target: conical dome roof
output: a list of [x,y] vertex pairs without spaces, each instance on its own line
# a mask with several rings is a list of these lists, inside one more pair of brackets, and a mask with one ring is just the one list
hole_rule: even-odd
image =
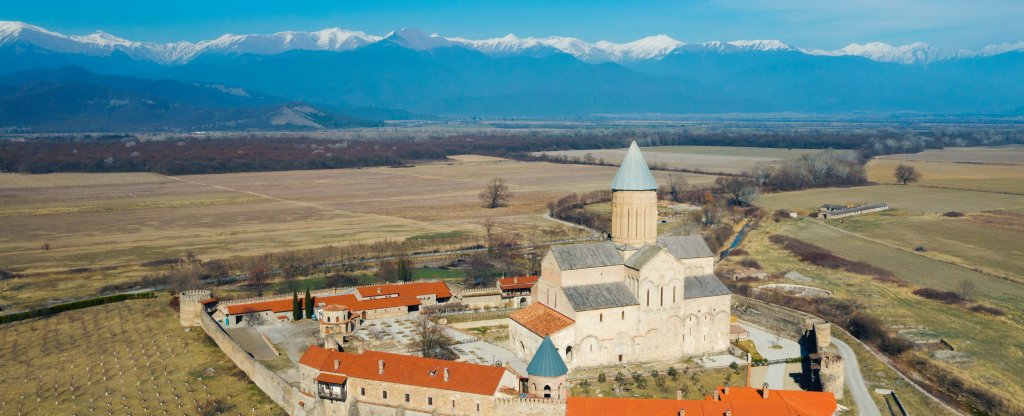
[[641,151],[635,141],[633,141],[626,154],[611,185],[611,190],[627,190],[632,191],[653,190],[657,190],[657,183],[654,178]]
[[527,375],[543,377],[558,377],[567,374],[568,370],[557,349],[548,335],[543,340],[527,368]]

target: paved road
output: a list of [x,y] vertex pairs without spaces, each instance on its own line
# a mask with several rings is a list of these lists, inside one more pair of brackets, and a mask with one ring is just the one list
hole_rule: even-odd
[[857,406],[859,416],[881,416],[879,409],[872,399],[871,394],[861,373],[857,358],[853,350],[849,345],[833,336],[832,343],[837,347],[839,354],[843,359],[845,376],[844,381],[849,390],[853,400]]

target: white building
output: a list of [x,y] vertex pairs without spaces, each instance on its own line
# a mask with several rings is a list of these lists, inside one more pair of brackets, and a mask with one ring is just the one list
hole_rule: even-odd
[[612,183],[612,240],[608,242],[555,246],[543,258],[540,278],[532,290],[533,304],[510,315],[510,339],[515,353],[528,361],[534,355],[544,337],[549,336],[570,369],[619,363],[670,359],[710,352],[724,351],[728,348],[730,319],[730,291],[713,275],[714,255],[700,236],[657,237],[657,184],[635,142],[629,149]]

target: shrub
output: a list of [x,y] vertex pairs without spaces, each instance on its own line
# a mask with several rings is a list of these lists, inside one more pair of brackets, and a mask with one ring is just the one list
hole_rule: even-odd
[[961,212],[955,211],[949,211],[942,214],[943,216],[953,218],[962,217],[965,215]]
[[741,248],[736,248],[732,250],[728,253],[732,256],[742,256],[749,255],[749,253],[745,250]]
[[969,308],[970,311],[977,313],[982,313],[994,316],[1005,316],[1005,312],[1000,308],[978,304],[980,305],[975,305]]
[[874,317],[861,314],[851,317],[846,326],[849,332],[855,337],[864,341],[874,341],[886,336],[886,332],[881,323],[881,321]]
[[600,372],[602,373],[599,373],[597,380],[600,383],[605,383],[606,381],[606,375],[604,372]]
[[204,416],[213,416],[223,414],[230,410],[232,406],[223,398],[212,398],[198,402],[196,405],[197,414]]
[[914,251],[921,252],[925,252],[928,250],[924,247],[922,246],[919,246],[915,247]]
[[754,259],[750,258],[744,258],[740,263],[742,266],[750,268],[758,269],[762,269],[762,267],[758,261]]
[[938,290],[929,288],[921,288],[913,291],[912,293],[916,295],[927,299],[939,301],[948,304],[958,304],[964,302],[964,298],[960,295],[954,292]]
[[904,338],[897,336],[886,336],[879,341],[879,350],[893,357],[898,356],[913,348],[914,344],[910,341]]

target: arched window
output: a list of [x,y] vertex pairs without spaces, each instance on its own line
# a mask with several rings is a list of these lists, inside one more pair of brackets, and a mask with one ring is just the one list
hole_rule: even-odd
[[623,311],[625,310],[621,311],[621,320],[624,320],[625,315],[625,311]]
[[603,313],[600,313],[599,316],[599,322],[603,322]]
[[571,362],[572,360],[572,355],[573,351],[572,346],[567,346],[566,349],[566,359]]
[[675,304],[677,303],[676,294],[676,288],[674,285],[672,288],[672,303]]
[[660,306],[664,306],[664,288],[662,287],[659,288],[660,292],[660,296],[659,294],[660,300]]
[[551,389],[550,385],[545,385],[544,390],[543,388],[544,392],[543,398],[551,398],[551,393],[552,389]]
[[646,293],[646,306],[650,307],[650,289],[648,289]]

